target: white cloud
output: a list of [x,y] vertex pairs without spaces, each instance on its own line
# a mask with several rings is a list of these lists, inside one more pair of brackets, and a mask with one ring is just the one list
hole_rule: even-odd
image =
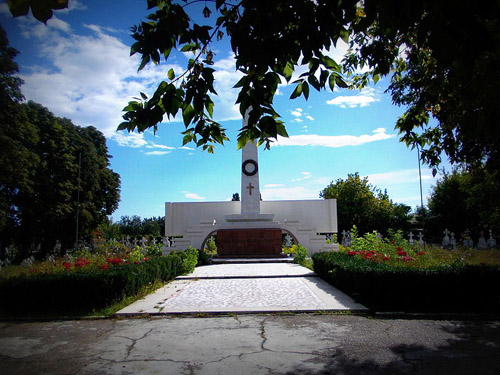
[[152,151],[148,152],[145,152],[145,155],[163,155],[168,154],[172,151]]
[[141,91],[145,92],[152,91],[151,87],[165,75],[169,66],[148,67],[137,74],[137,58],[129,56],[129,48],[118,39],[109,35],[98,27],[90,25],[86,27],[93,32],[88,35],[63,34],[55,29],[51,31],[51,38],[40,38],[39,49],[40,55],[49,61],[53,67],[34,67],[33,72],[21,76],[25,81],[23,92],[27,98],[43,104],[58,116],[71,118],[77,125],[93,125],[103,132],[106,137],[116,139],[119,144],[135,147],[146,144],[142,136],[132,135],[125,136],[115,132],[116,128],[122,120],[122,110],[129,100]]
[[296,117],[298,117],[302,116],[302,110],[299,111],[297,108],[296,110],[292,111],[291,112],[292,115]]
[[157,148],[161,149],[172,150],[176,149],[176,147],[174,147],[158,144],[151,142],[145,147],[148,148]]
[[[99,129],[108,138],[116,140],[120,145],[130,147],[139,147],[150,145],[142,135],[117,133],[116,128],[122,121],[122,110],[133,97],[137,97],[141,91],[150,96],[161,80],[165,79],[171,67],[177,75],[184,71],[184,66],[172,64],[149,65],[139,72],[137,70],[139,59],[137,55],[130,57],[130,47],[114,36],[109,34],[116,31],[93,25],[84,25],[91,32],[87,35],[73,34],[67,23],[54,17],[46,26],[28,18],[20,25],[24,32],[24,36],[37,39],[39,48],[36,53],[50,64],[49,66],[38,65],[29,67],[21,77],[25,81],[23,92],[27,99],[41,103],[58,116],[70,118],[74,123],[83,126],[92,125]],[[219,95],[213,97],[215,104],[214,118],[218,121],[241,119],[238,107],[235,103],[238,91],[232,88],[243,75],[235,70],[234,56],[230,56],[215,63],[219,69],[215,74],[215,88]]]
[[191,193],[187,191],[184,191],[182,192],[186,198],[196,200],[204,200],[207,198],[203,197],[202,197],[195,193]]
[[385,128],[378,128],[373,131],[373,135],[364,134],[359,136],[347,135],[333,136],[313,135],[315,134],[294,135],[287,138],[282,137],[278,137],[278,141],[272,144],[272,146],[313,146],[330,147],[334,148],[348,146],[358,146],[367,143],[394,138],[396,134],[387,134]]
[[299,118],[295,118],[294,120],[291,120],[295,122],[302,123],[303,121],[303,120]]
[[291,180],[296,182],[299,181],[300,181],[311,178],[312,176],[310,172],[302,172],[299,174],[303,175],[301,177]]
[[312,121],[316,120],[311,116],[309,115],[305,117],[307,118],[307,119],[311,121]]
[[360,91],[357,95],[343,96],[338,96],[333,99],[327,101],[326,103],[330,105],[335,105],[345,109],[346,108],[366,107],[375,102],[380,101],[380,97],[377,93],[374,88],[367,88]]
[[113,140],[115,141],[121,146],[127,147],[138,148],[143,147],[148,145],[148,141],[144,139],[144,134],[134,133],[119,132],[113,135]]
[[275,188],[282,187],[285,185],[281,184],[267,184],[263,186],[265,187],[263,188]]

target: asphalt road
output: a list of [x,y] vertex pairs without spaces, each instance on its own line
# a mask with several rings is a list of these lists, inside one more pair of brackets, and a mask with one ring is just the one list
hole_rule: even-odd
[[28,374],[275,374],[482,374],[500,374],[500,321],[474,319],[468,320],[387,319],[369,316],[300,314],[296,315],[250,315],[214,317],[164,317],[141,319],[115,319],[14,323],[6,322],[0,323],[0,375]]

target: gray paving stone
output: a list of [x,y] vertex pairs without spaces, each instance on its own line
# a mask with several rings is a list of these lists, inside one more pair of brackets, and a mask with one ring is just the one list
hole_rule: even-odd
[[307,268],[294,264],[280,264],[266,263],[264,264],[223,264],[206,266],[197,268],[192,274],[180,277],[145,298],[134,303],[119,311],[118,315],[150,314],[209,313],[244,313],[298,311],[344,311],[348,310],[363,311],[368,310],[364,306],[357,303],[351,298],[322,280]]

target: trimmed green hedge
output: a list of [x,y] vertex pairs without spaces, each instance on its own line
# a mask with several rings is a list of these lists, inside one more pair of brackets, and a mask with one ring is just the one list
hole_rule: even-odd
[[194,251],[178,252],[162,257],[154,257],[145,262],[112,267],[106,270],[92,271],[85,270],[67,273],[42,274],[29,275],[0,279],[0,311],[7,312],[19,312],[28,313],[32,310],[35,315],[40,312],[72,312],[91,311],[103,308],[117,302],[126,297],[137,294],[142,289],[158,281],[166,282],[181,274],[191,272],[195,267],[198,255],[194,248]]
[[336,287],[345,292],[361,303],[373,310],[378,311],[439,312],[500,312],[500,268],[488,266],[468,266],[460,264],[423,269],[407,267],[393,267],[368,260],[359,259],[346,254],[329,252],[313,254],[314,271],[321,277]]

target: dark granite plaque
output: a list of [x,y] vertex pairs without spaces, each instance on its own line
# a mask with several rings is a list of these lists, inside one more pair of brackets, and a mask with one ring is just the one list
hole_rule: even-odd
[[282,233],[281,229],[229,229],[227,230],[221,230],[217,231],[217,255],[223,257],[280,257],[282,250]]

